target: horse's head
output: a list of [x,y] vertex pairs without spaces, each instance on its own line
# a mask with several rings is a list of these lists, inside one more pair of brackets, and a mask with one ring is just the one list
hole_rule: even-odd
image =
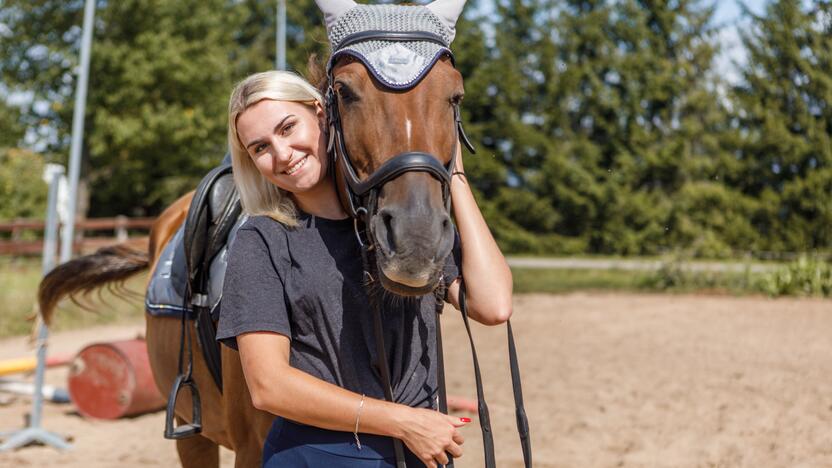
[[458,146],[458,106],[463,94],[462,76],[454,67],[448,46],[454,35],[453,26],[464,2],[439,0],[427,6],[376,6],[356,5],[351,0],[319,1],[327,18],[327,25],[334,52],[328,67],[329,84],[328,101],[331,134],[330,146],[335,158],[336,179],[346,211],[366,222],[382,285],[388,290],[399,295],[423,294],[435,288],[441,276],[443,264],[453,245],[453,230],[449,214],[450,180]]

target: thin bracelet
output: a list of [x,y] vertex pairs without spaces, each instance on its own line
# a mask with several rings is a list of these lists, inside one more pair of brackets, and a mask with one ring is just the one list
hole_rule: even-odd
[[365,395],[362,393],[356,416],[355,427],[354,432],[354,436],[358,450],[361,450],[361,444],[358,435],[359,424],[361,411],[363,407],[364,403]]
[[452,176],[459,175],[463,177],[467,178],[464,172],[460,171],[454,171],[452,174]]

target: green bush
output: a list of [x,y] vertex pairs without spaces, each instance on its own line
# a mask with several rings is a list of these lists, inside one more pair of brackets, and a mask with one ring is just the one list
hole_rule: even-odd
[[687,275],[683,268],[681,259],[677,256],[668,261],[663,261],[658,269],[651,272],[642,278],[640,286],[645,289],[650,290],[655,290],[664,291],[678,287],[686,283],[687,279]]
[[43,218],[45,215],[48,191],[48,186],[42,179],[44,161],[42,156],[23,149],[0,149],[0,201],[0,220],[9,220],[17,218]]
[[821,260],[803,255],[797,260],[770,273],[763,275],[758,284],[760,289],[771,296],[793,295],[802,296],[812,296],[827,297],[832,296],[832,266],[828,263]]
[[658,269],[643,276],[639,282],[639,287],[643,290],[673,292],[727,292],[735,294],[742,294],[763,292],[759,277],[747,268],[743,272],[725,271],[696,271],[687,265],[688,257],[678,254],[670,260],[663,262]]

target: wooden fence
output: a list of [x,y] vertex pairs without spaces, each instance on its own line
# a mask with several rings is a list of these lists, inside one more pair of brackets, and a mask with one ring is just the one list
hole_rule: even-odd
[[[72,251],[85,253],[107,245],[124,242],[129,242],[138,246],[146,245],[148,232],[155,218],[130,218],[123,215],[111,218],[93,218],[76,221],[75,231],[76,235]],[[19,219],[9,222],[0,222],[0,255],[41,255],[43,248],[43,232],[45,228],[45,221],[33,219]],[[104,233],[111,233],[107,237]]]

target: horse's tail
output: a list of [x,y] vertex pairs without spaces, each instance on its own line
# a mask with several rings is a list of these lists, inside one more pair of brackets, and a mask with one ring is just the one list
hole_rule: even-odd
[[57,266],[46,275],[40,283],[38,291],[38,301],[41,315],[45,323],[49,323],[56,306],[63,298],[68,297],[75,301],[79,294],[83,296],[105,285],[112,290],[117,290],[122,287],[125,280],[149,267],[149,256],[147,252],[120,244],[102,248],[92,254],[79,257]]

